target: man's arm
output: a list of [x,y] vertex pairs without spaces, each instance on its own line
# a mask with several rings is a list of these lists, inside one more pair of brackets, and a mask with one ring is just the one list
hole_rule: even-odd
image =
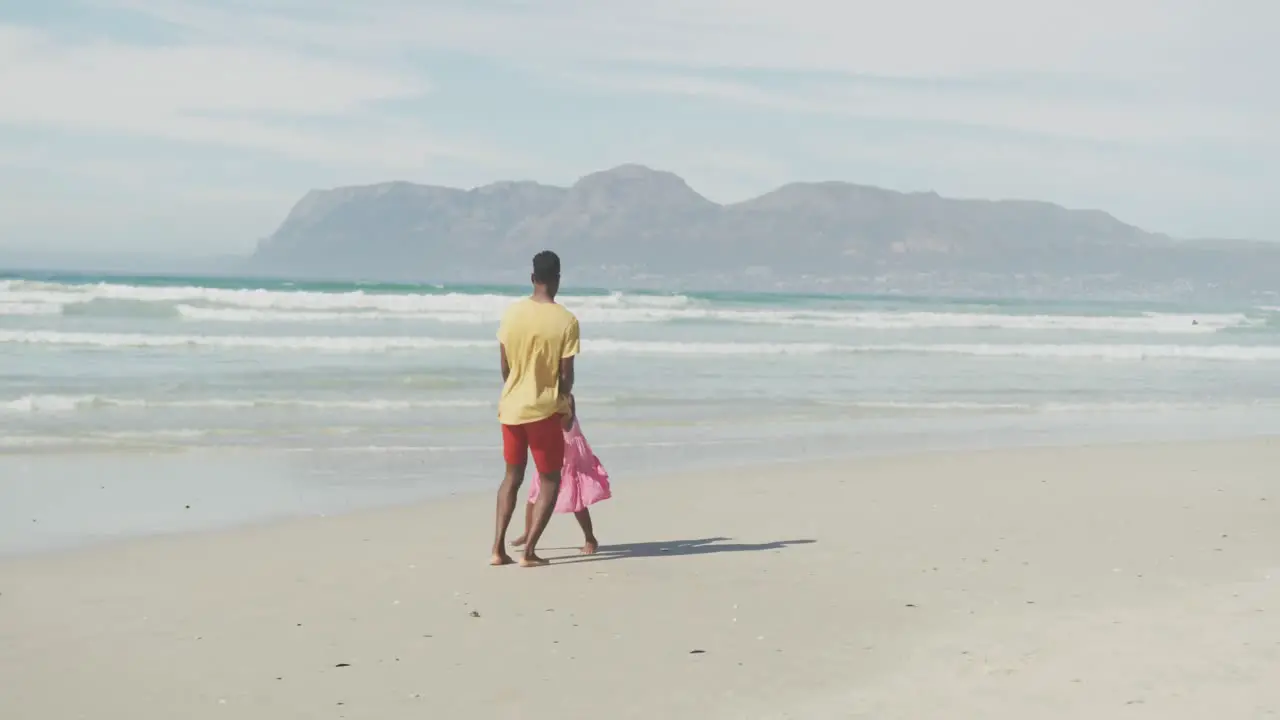
[[562,358],[560,363],[559,392],[563,395],[572,393],[575,376],[574,367],[574,356]]
[[572,392],[575,378],[574,361],[580,350],[580,331],[578,321],[573,317],[566,331],[562,348],[559,375],[559,391],[563,396]]
[[497,330],[496,338],[499,342],[500,358],[500,370],[504,385],[510,374],[510,366],[505,348],[505,344],[509,334],[509,323],[510,307],[504,314]]

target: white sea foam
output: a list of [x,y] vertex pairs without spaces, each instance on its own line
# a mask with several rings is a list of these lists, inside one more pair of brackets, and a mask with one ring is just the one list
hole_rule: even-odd
[[11,412],[34,412],[49,413],[68,412],[92,406],[96,397],[91,395],[79,396],[49,395],[36,395],[32,394],[0,403],[0,409]]
[[990,403],[963,401],[953,401],[919,402],[885,400],[881,401],[865,400],[846,402],[835,400],[824,400],[819,404],[829,406],[873,410],[908,411],[971,411],[984,412],[1007,411],[1030,411],[1036,408],[1032,405],[1021,403]]
[[0,334],[0,343],[67,345],[106,348],[187,348],[240,349],[291,351],[312,350],[334,352],[376,352],[400,350],[421,350],[491,348],[494,341],[403,336],[283,336],[207,335],[168,335],[137,333],[102,333],[47,331],[24,331],[2,330]]
[[[56,436],[22,435],[0,435],[0,450],[11,450],[26,451],[42,449],[63,447],[75,443],[75,439],[70,439],[66,437]],[[83,442],[83,444],[102,444],[101,440],[97,443]]]
[[[196,398],[190,399],[134,398],[97,395],[51,395],[27,395],[0,403],[0,411],[12,413],[32,413],[51,414],[113,409],[146,410],[190,409],[195,410],[335,410],[372,413],[387,412],[480,408],[494,407],[495,401],[479,399],[413,399],[377,398],[353,399],[309,399],[301,397],[254,398]],[[1060,402],[1038,403],[956,401],[841,400],[822,400],[819,405],[860,410],[913,412],[1109,412],[1164,411],[1214,408],[1203,403],[1156,402]],[[627,399],[596,398],[595,403],[628,405]]]
[[[978,329],[1036,331],[1068,331],[1117,333],[1210,334],[1231,328],[1259,325],[1263,322],[1240,313],[1198,316],[1151,313],[1139,316],[1010,315],[991,313],[734,310],[703,308],[622,307],[614,308],[598,307],[569,298],[563,302],[585,323],[597,325],[645,323],[700,322],[801,326],[820,328],[901,331],[932,329]],[[501,304],[470,310],[445,308],[429,311],[392,311],[380,310],[314,311],[207,307],[179,304],[175,311],[184,318],[199,321],[248,323],[259,322],[289,323],[417,320],[470,325],[496,324],[511,298],[503,298]]]
[[1258,322],[1243,314],[1215,314],[1196,316],[1179,314],[1147,313],[1137,316],[1026,315],[965,312],[904,312],[784,313],[741,313],[723,318],[731,321],[776,324],[800,324],[814,326],[887,330],[942,329],[992,329],[1038,331],[1069,331],[1127,333],[1206,334],[1228,328],[1249,326]]
[[929,345],[873,346],[870,351],[964,355],[984,357],[1015,357],[1057,359],[1089,359],[1123,361],[1170,359],[1228,361],[1280,361],[1280,346],[1202,345],[1117,345],[1084,344],[1074,345],[989,344],[942,344]]
[[[636,341],[611,339],[584,340],[584,350],[597,354],[718,356],[816,355],[837,353],[912,354],[1123,361],[1169,359],[1232,361],[1280,361],[1280,346],[1128,344],[872,344]],[[64,345],[106,348],[175,348],[278,351],[316,351],[349,353],[491,349],[494,341],[410,336],[318,336],[168,335],[137,333],[105,333],[4,330],[0,332],[0,343]]]
[[0,452],[40,452],[61,451],[85,448],[108,451],[114,448],[163,445],[191,445],[207,437],[210,432],[200,429],[166,429],[162,430],[102,432],[73,435],[0,435]]
[[62,312],[62,305],[36,302],[11,301],[6,299],[0,299],[0,315],[11,316],[27,316],[56,315]]
[[[0,302],[40,304],[61,306],[100,300],[119,300],[158,303],[184,303],[202,306],[310,312],[323,311],[379,311],[387,313],[500,312],[518,297],[513,295],[453,293],[409,293],[286,291],[262,289],[230,289],[187,286],[141,286],[107,283],[77,285],[19,280],[0,281]],[[563,296],[563,300],[578,307],[603,309],[627,307],[678,308],[689,304],[689,298],[681,295],[642,295],[614,293],[600,296]]]
[[1280,360],[1280,346],[1198,345],[1050,344],[884,344],[854,345],[827,343],[692,343],[597,340],[589,343],[589,348],[597,352],[631,354],[690,355],[809,355],[836,353],[876,353],[950,355],[982,357],[1015,357],[1059,359],[1135,360],[1164,359],[1188,359],[1234,361],[1259,361]]
[[[180,319],[196,322],[235,323],[296,323],[418,320],[471,325],[496,323],[507,306],[518,298],[501,294],[328,292],[206,288],[190,286],[160,287],[105,283],[82,285],[10,280],[0,282],[0,315],[100,315]],[[1222,330],[1266,324],[1264,319],[1240,313],[1179,314],[1155,313],[1121,316],[1035,314],[1031,315],[968,311],[896,311],[844,309],[754,309],[728,308],[680,295],[648,295],[615,293],[601,296],[563,296],[561,300],[585,322],[597,325],[639,323],[702,322],[778,325],[894,331],[933,329],[974,329],[1116,333],[1211,334]]]
[[[919,411],[994,413],[1138,413],[1155,413],[1185,411],[1211,411],[1224,408],[1224,405],[1201,402],[1144,401],[1023,402],[923,401],[863,400],[844,402],[837,400],[825,400],[821,405],[858,409],[912,412]],[[1250,407],[1275,407],[1278,403],[1266,401],[1254,401]]]
[[93,410],[116,409],[178,409],[233,410],[255,409],[342,410],[361,412],[400,411],[423,409],[453,409],[491,407],[495,402],[476,399],[398,399],[394,398],[312,399],[297,397],[271,398],[199,398],[191,399],[127,398],[97,395],[84,395],[31,394],[0,402],[0,411],[49,414]]

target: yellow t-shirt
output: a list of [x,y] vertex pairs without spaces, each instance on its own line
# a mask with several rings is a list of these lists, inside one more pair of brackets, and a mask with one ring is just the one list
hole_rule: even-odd
[[516,425],[539,421],[558,413],[560,406],[560,367],[562,359],[576,356],[579,352],[579,325],[575,316],[561,305],[525,299],[512,305],[503,316],[497,337],[505,351],[510,371],[499,402],[498,417],[501,424]]

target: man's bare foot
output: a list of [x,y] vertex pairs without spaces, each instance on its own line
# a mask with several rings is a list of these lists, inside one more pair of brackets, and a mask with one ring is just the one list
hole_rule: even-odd
[[589,538],[579,552],[583,555],[592,555],[596,554],[599,548],[599,542],[594,538]]
[[503,566],[513,564],[513,559],[505,552],[497,552],[491,557],[490,566]]
[[519,563],[521,567],[541,567],[549,565],[550,562],[535,555],[527,554],[520,559]]
[[527,542],[528,537],[527,533],[525,533],[511,541],[510,544],[513,547],[520,547],[524,546]]

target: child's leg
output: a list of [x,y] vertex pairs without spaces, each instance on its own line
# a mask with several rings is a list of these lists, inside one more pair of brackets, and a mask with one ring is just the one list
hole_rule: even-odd
[[526,502],[525,523],[524,530],[520,536],[510,542],[513,547],[520,547],[527,543],[530,530],[533,523],[532,515],[533,516],[534,502]]
[[584,509],[574,513],[575,517],[584,533],[585,543],[581,550],[582,554],[588,555],[595,554],[598,549],[598,542],[594,534],[592,520],[588,509]]

